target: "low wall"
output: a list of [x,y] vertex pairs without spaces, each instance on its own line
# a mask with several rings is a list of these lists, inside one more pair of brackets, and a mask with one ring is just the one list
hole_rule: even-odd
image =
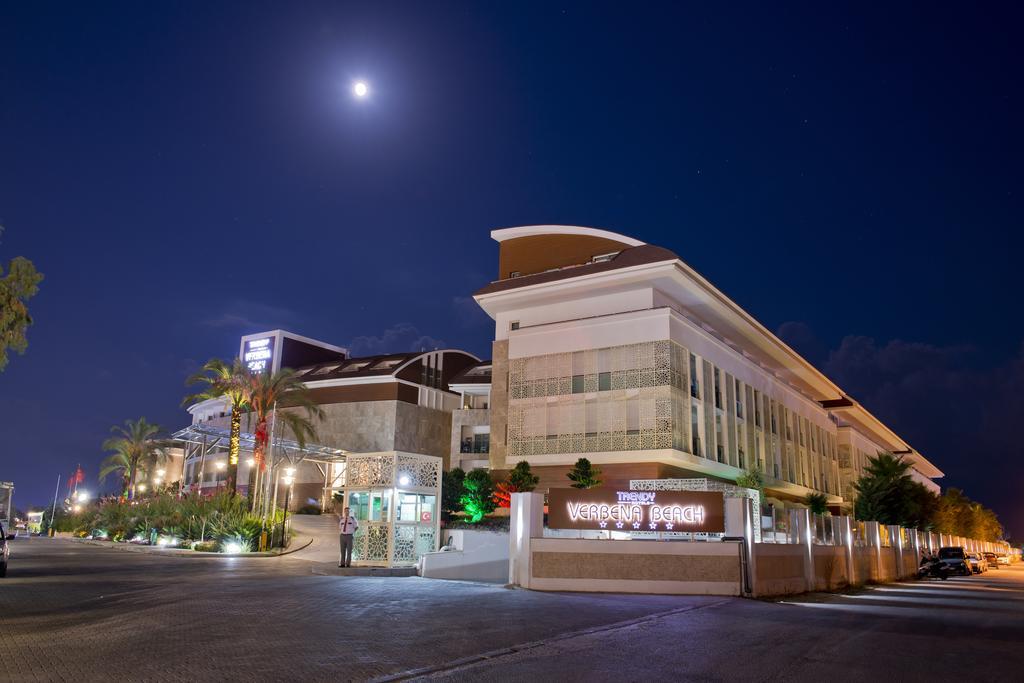
[[813,561],[813,580],[805,576],[805,546],[798,544],[780,544],[762,543],[754,545],[754,594],[758,596],[786,595],[812,590],[833,590],[851,585],[862,585],[869,582],[881,583],[917,577],[917,562],[912,549],[904,549],[901,561],[897,547],[856,546],[852,548],[852,563],[845,546],[814,545],[810,548]]
[[428,553],[421,556],[418,566],[418,573],[425,578],[450,579],[507,583],[509,575],[509,533],[501,531],[457,530],[445,531],[451,550]]
[[762,543],[754,544],[755,559],[754,595],[782,595],[799,593],[806,591],[806,581],[804,573],[804,564],[803,547],[798,545]]
[[812,548],[813,556],[815,580],[815,590],[831,590],[849,585],[850,581],[848,576],[846,548],[842,546],[829,546],[819,545]]
[[735,542],[713,542],[707,543],[630,540],[626,541],[547,538],[533,538],[530,545],[529,588],[536,590],[598,592],[726,595],[741,595],[740,543]]
[[853,549],[853,569],[850,583],[856,585],[861,585],[871,580],[874,572],[875,558],[875,548],[866,546],[855,546]]

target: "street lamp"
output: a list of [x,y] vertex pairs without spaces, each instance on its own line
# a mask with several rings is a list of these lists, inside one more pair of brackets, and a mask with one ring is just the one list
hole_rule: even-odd
[[216,465],[217,470],[222,470],[226,469],[227,465],[228,464],[224,461],[218,461]]
[[145,491],[146,487],[145,483],[139,483],[136,487],[137,491],[141,493]]
[[156,472],[157,478],[162,478],[166,475],[166,470],[164,469],[158,469]]
[[250,468],[255,466],[255,459],[254,457],[250,457],[246,460],[247,464]]
[[76,493],[76,500],[80,503],[86,503],[89,499],[89,493],[83,490]]
[[284,513],[282,525],[281,547],[284,548],[286,534],[287,532],[287,519],[290,500],[290,495],[292,486],[294,479],[295,467],[289,467],[285,469],[282,480],[286,487],[286,496],[284,506]]

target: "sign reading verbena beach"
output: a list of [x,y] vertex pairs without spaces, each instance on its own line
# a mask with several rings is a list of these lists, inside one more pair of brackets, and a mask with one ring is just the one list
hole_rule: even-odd
[[548,528],[575,529],[594,529],[722,533],[725,529],[724,520],[724,500],[722,492],[670,491],[618,491],[606,489],[579,490],[575,489],[550,489]]

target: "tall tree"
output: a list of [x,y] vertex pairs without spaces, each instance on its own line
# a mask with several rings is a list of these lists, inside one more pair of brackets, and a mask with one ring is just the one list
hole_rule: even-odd
[[[27,330],[33,321],[28,311],[27,301],[38,292],[38,286],[44,276],[37,272],[32,262],[24,257],[14,257],[5,269],[0,262],[0,372],[4,369],[8,362],[8,348],[21,354],[27,349]],[[0,236],[4,227],[0,226]]]
[[[266,452],[270,437],[268,430],[269,417],[273,411],[275,416],[292,435],[301,447],[309,440],[316,438],[316,430],[312,418],[322,419],[323,411],[313,400],[309,391],[298,375],[292,369],[284,368],[275,373],[250,373],[247,393],[250,411],[249,418],[255,422],[254,470],[262,472],[265,468]],[[287,408],[304,408],[305,414],[292,410]]]
[[250,392],[254,385],[253,376],[248,367],[237,358],[230,365],[220,359],[209,359],[200,371],[186,380],[186,385],[205,384],[206,388],[183,399],[183,406],[204,400],[224,398],[231,409],[227,477],[227,489],[232,496],[237,491],[237,480],[240,451],[240,441],[242,413],[249,408],[250,400]]
[[103,449],[112,452],[101,464],[100,479],[104,480],[111,473],[120,472],[122,477],[122,499],[131,499],[135,497],[137,484],[136,479],[140,469],[147,472],[158,463],[166,443],[155,438],[161,429],[158,425],[148,423],[144,416],[135,421],[128,420],[123,427],[116,426],[111,429],[116,435],[109,438],[103,443]]

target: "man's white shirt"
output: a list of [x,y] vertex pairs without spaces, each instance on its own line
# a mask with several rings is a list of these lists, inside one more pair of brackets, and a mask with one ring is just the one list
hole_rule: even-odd
[[349,515],[348,517],[342,517],[339,521],[339,531],[343,534],[353,534],[358,527],[358,522],[353,516]]

